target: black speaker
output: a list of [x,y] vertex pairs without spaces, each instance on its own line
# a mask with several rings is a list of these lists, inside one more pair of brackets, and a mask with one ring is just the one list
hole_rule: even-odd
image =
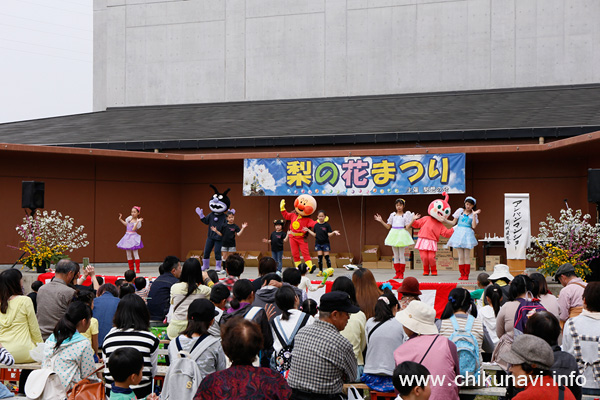
[[44,182],[28,181],[22,181],[22,208],[37,209],[44,208],[44,198],[45,184]]
[[600,169],[588,169],[588,201],[596,203],[600,202]]

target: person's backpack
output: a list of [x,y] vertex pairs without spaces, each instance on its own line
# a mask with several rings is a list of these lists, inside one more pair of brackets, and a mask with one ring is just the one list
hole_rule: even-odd
[[520,303],[515,313],[514,321],[514,325],[515,335],[522,334],[525,330],[525,328],[528,318],[535,313],[539,311],[546,311],[545,307],[540,304],[538,299],[534,299],[530,300],[521,298],[517,298],[517,300]]
[[309,318],[309,314],[301,313],[304,315],[300,317],[289,338],[285,335],[285,331],[281,325],[281,317],[277,316],[271,323],[274,331],[282,347],[282,348],[278,353],[273,352],[271,363],[273,369],[283,375],[286,380],[287,378],[291,364],[292,352],[294,345],[294,338],[299,329],[305,326]]
[[472,329],[475,318],[471,315],[468,316],[466,324],[464,328],[461,329],[456,318],[453,314],[450,318],[454,330],[449,339],[451,341],[456,344],[459,362],[460,374],[466,377],[468,373],[470,376],[474,376],[476,380],[480,373],[481,367],[478,341],[472,332]]
[[66,390],[54,368],[54,364],[57,357],[61,353],[62,349],[57,350],[49,360],[43,364],[41,369],[31,372],[26,381],[24,391],[28,400],[63,400],[67,398]]
[[194,397],[201,382],[204,378],[196,362],[196,361],[205,350],[220,339],[211,335],[207,335],[198,339],[189,353],[181,349],[182,347],[178,336],[170,345],[176,345],[178,352],[178,358],[172,361],[167,373],[165,377],[163,389],[161,395],[161,399],[184,400],[192,400]]
[[253,321],[254,318],[262,308],[263,307],[253,306],[248,311],[244,316],[244,319],[251,321]]

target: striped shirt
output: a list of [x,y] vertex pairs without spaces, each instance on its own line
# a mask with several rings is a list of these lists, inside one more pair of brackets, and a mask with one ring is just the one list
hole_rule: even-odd
[[[124,347],[129,347],[137,349],[142,355],[144,359],[143,378],[139,385],[130,385],[131,389],[143,388],[151,385],[152,379],[156,373],[159,339],[149,331],[136,331],[131,329],[125,330],[118,329],[113,327],[106,336],[103,343],[102,349],[106,362],[114,350]],[[108,390],[114,381],[107,367],[104,371],[105,377],[105,385]]]
[[0,364],[4,364],[5,365],[10,366],[14,364],[14,359],[12,355],[4,348],[0,346]]

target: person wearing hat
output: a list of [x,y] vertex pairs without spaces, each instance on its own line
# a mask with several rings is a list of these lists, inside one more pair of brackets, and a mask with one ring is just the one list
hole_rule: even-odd
[[397,365],[406,361],[412,361],[421,364],[427,368],[433,376],[443,377],[443,383],[431,387],[431,400],[459,400],[458,389],[455,380],[456,376],[460,374],[459,363],[456,345],[447,338],[439,334],[435,322],[436,313],[434,308],[420,301],[416,300],[409,303],[407,307],[396,314],[396,318],[403,326],[404,332],[410,338],[394,351],[394,359]]
[[[525,389],[512,398],[515,400],[553,399],[562,398],[565,400],[575,400],[575,397],[569,389],[559,385],[554,380],[550,370],[554,362],[554,354],[552,349],[546,341],[536,336],[528,334],[524,334],[516,337],[510,349],[501,353],[500,358],[510,365],[509,370],[514,377],[515,386]],[[563,395],[559,398],[559,391],[563,391]]]
[[188,352],[198,365],[202,378],[216,371],[220,371],[226,369],[226,358],[221,345],[221,338],[209,334],[209,328],[214,322],[215,317],[220,314],[216,311],[214,304],[209,299],[196,299],[189,305],[187,315],[187,326],[170,344],[168,349],[169,357],[172,364],[179,356],[179,352],[184,351]]
[[571,263],[565,263],[559,267],[553,278],[563,286],[559,294],[558,302],[559,306],[559,317],[563,324],[567,319],[572,318],[580,314],[583,309],[583,302],[582,298],[584,290],[587,284],[580,278],[575,275],[575,269]]
[[482,210],[476,210],[476,199],[471,196],[466,196],[464,203],[464,208],[458,208],[453,215],[453,219],[448,221],[453,225],[458,224],[448,242],[447,246],[451,247],[457,250],[458,254],[458,259],[460,274],[459,280],[468,280],[470,271],[471,255],[470,257],[471,250],[479,244],[474,233],[475,228],[479,222],[478,215]]
[[288,383],[292,390],[292,399],[332,399],[342,394],[343,383],[354,381],[357,375],[357,362],[351,343],[339,333],[344,329],[351,314],[359,312],[359,307],[355,306],[347,293],[340,291],[332,291],[320,297],[319,318],[314,323],[299,330],[294,339],[294,347],[288,379]]
[[400,309],[405,309],[411,301],[420,300],[419,296],[423,293],[419,290],[419,283],[417,279],[413,277],[406,277],[402,282],[402,286],[398,289],[398,293],[402,293],[402,297],[400,300]]
[[269,239],[265,238],[261,239],[265,243],[269,243],[271,247],[272,258],[277,262],[277,269],[280,273],[282,270],[282,260],[283,254],[284,242],[288,240],[287,233],[282,230],[286,222],[282,219],[277,219],[273,221],[275,229],[271,234]]
[[492,283],[498,285],[501,289],[503,293],[503,299],[501,304],[504,304],[507,300],[509,296],[509,285],[514,278],[510,273],[510,269],[508,265],[504,264],[498,264],[494,266],[493,274],[488,277],[488,280]]

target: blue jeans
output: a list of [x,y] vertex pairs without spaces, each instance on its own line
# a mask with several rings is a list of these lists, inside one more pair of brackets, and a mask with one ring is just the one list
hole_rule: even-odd
[[213,239],[210,237],[208,237],[205,246],[203,256],[204,259],[209,259],[210,257],[210,253],[214,247],[215,260],[221,260],[221,255],[222,241]]
[[272,251],[272,258],[276,261],[278,265],[277,268],[280,273],[282,270],[282,262],[283,250],[280,251]]

